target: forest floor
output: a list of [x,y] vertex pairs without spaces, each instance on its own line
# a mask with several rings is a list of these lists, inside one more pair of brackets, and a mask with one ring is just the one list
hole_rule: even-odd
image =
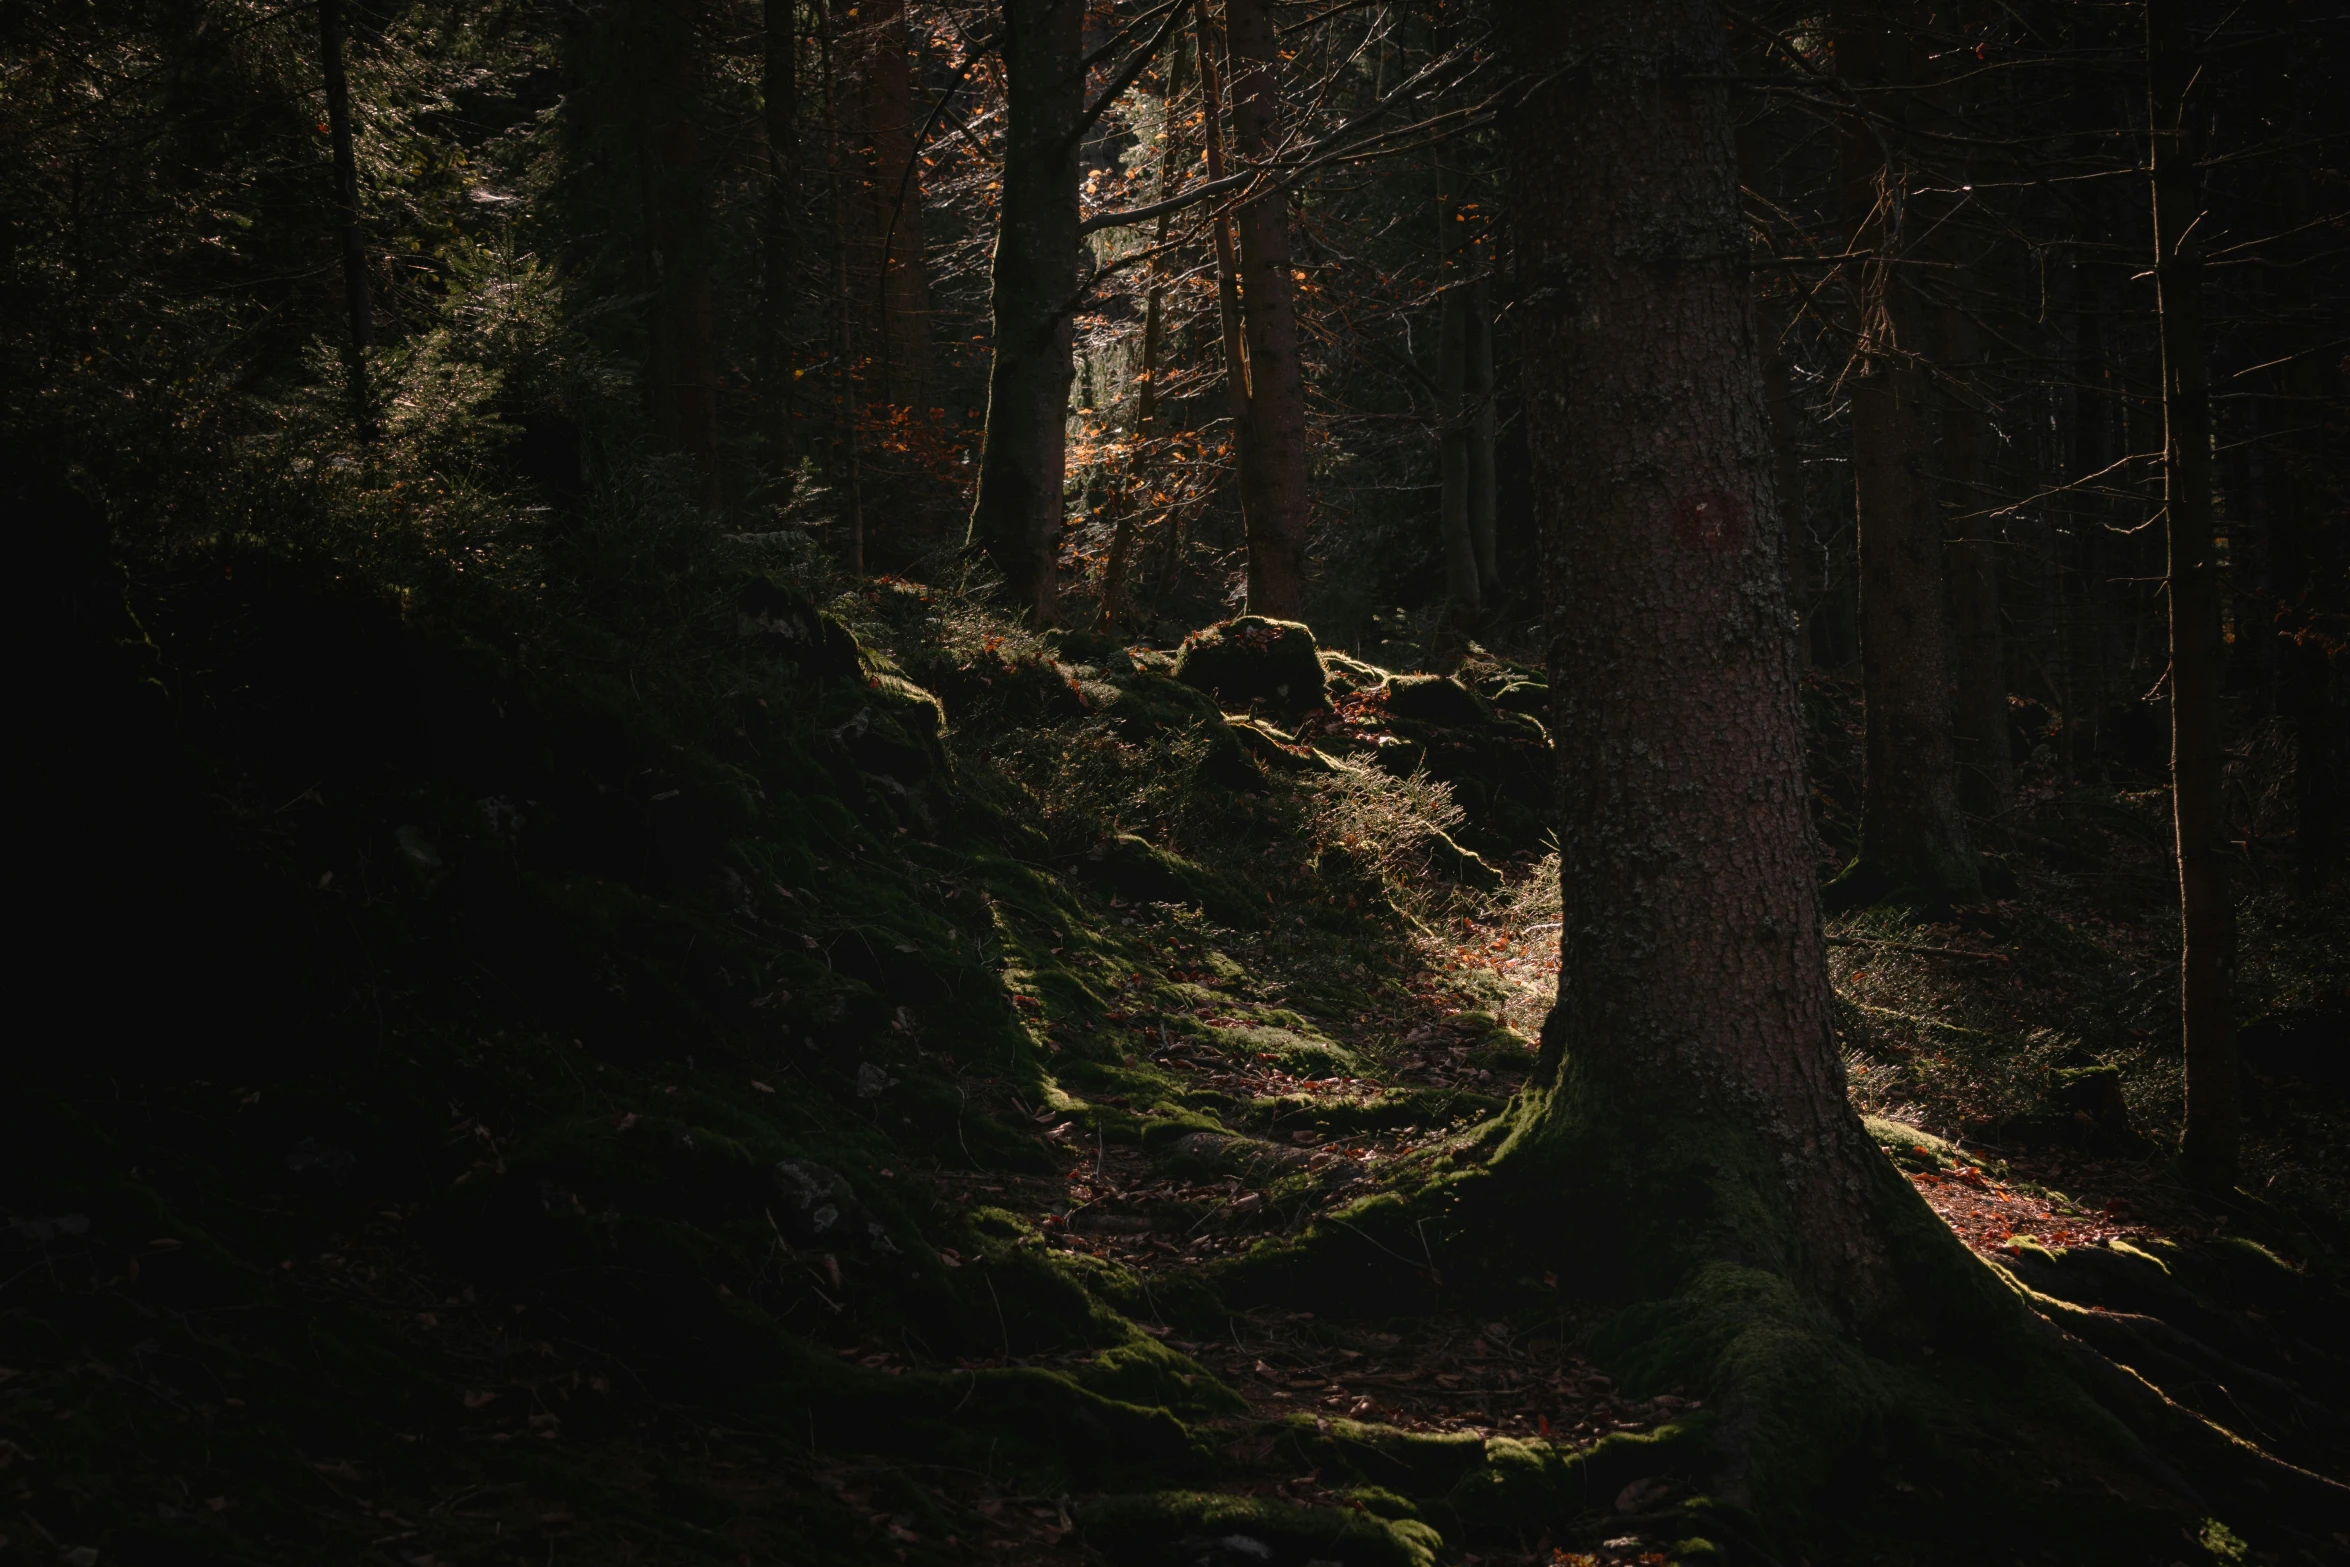
[[[855,682],[772,671],[716,635],[690,720],[659,727],[634,675],[591,688],[619,719],[568,717],[541,688],[406,649],[390,662],[431,718],[462,709],[502,737],[538,702],[534,744],[334,738],[315,712],[388,711],[364,655],[283,697],[208,637],[269,642],[250,606],[150,611],[216,797],[231,799],[230,858],[75,879],[225,903],[282,938],[323,1001],[273,1015],[260,935],[134,986],[137,1045],[63,1053],[15,1110],[0,1340],[0,1561],[485,1563],[817,1562],[1426,1563],[1444,1522],[1443,1559],[1467,1564],[1695,1561],[1696,1475],[1666,1458],[1708,1414],[1706,1388],[1627,1383],[1595,1348],[1621,1303],[1549,1273],[1487,1309],[1444,1294],[1440,1237],[1395,1260],[1402,1285],[1309,1311],[1226,1288],[1253,1258],[1485,1158],[1556,983],[1556,866],[1506,813],[1527,730],[1502,710],[1526,674],[1489,658],[1431,686],[1329,654],[1334,703],[1301,727],[1229,719],[1173,680],[1167,653],[1036,639],[903,584],[834,599]],[[2026,1274],[2096,1250],[2169,1257],[2240,1235],[2293,1278],[2330,1290],[2350,1258],[2350,1098],[2338,1046],[2347,954],[2341,902],[2260,889],[2243,905],[2249,1192],[2215,1203],[2169,1178],[2180,1079],[2157,799],[2028,776],[2024,805],[1990,835],[2000,895],[1932,915],[1878,908],[1834,921],[1829,952],[1855,1105],[1929,1205],[1981,1256]],[[1406,1454],[1551,1456],[1658,1456],[1527,1526],[1480,1523],[1450,1495],[1373,1484],[1356,1460],[1380,1444]],[[1827,682],[1812,711],[1823,840],[1832,856],[1850,797],[1851,713]],[[1944,1561],[1948,1548],[1870,1526],[1816,1531],[1856,1560]],[[1415,748],[1460,764],[1466,814],[1420,770],[1363,766]],[[1133,1496],[1176,1497],[1193,1525],[1115,1523]],[[2256,1560],[2211,1528],[2181,1536],[2180,1561]],[[676,800],[750,823],[721,855]],[[1248,1533],[1338,1521],[1335,1545]],[[311,655],[354,617],[302,617]],[[1946,1503],[1928,1473],[1875,1489]],[[2019,1561],[2055,1559],[2021,1534],[1998,1543]],[[956,726],[925,742],[935,689]],[[1443,833],[1483,843],[1498,878]]]

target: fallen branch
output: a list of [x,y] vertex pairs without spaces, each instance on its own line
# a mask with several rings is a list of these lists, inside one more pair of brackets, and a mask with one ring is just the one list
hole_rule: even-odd
[[2011,958],[2000,953],[1909,943],[1865,937],[1829,935],[1823,938],[1825,945],[1832,946],[1868,947],[1916,954],[2007,963]]

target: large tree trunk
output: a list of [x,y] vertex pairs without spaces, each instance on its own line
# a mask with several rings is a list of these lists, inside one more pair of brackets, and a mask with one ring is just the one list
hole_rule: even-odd
[[2146,8],[2155,270],[2162,352],[2173,795],[2182,925],[2181,1001],[2187,1090],[2182,1157],[2191,1174],[2208,1183],[2231,1186],[2237,1170],[2239,1129],[2231,991],[2236,939],[2225,846],[2226,817],[2221,791],[2220,626],[2211,483],[2211,412],[2203,325],[2201,240],[2194,231],[2202,212],[2200,163],[2206,109],[2187,101],[2197,62],[2187,40],[2181,0],[2149,0]]
[[1557,58],[1584,63],[1529,104],[1509,131],[1523,270],[1541,282],[1519,306],[1554,688],[1563,920],[1559,999],[1544,1029],[1544,1053],[1511,1149],[1539,1161],[1545,1145],[1597,1145],[1605,1159],[1671,1173],[1627,1184],[1629,1234],[1666,1218],[1638,1207],[1672,1189],[1709,1195],[1645,1241],[1663,1251],[1744,1257],[1847,1317],[1869,1317],[1895,1293],[1893,1250],[1880,1221],[1923,1213],[1851,1112],[1830,1021],[1772,443],[1744,256],[1721,9],[1702,0],[1639,7],[1587,3],[1521,10],[1511,46],[1530,74]]
[[1073,378],[1072,317],[1079,257],[1078,140],[1073,133],[1083,111],[1082,34],[1085,0],[1005,0],[1001,47],[1009,78],[1003,193],[992,275],[993,359],[971,536],[1004,575],[1010,595],[1038,626],[1050,624],[1054,614],[1056,553],[1064,518],[1063,489],[1068,391]]
[[904,0],[833,0],[839,50],[836,111],[844,161],[849,284],[853,292],[858,338],[870,360],[861,369],[864,402],[925,411],[930,401],[929,305],[923,236],[920,172],[915,160],[912,87],[908,58]]
[[[1248,555],[1247,603],[1254,614],[1294,620],[1303,614],[1307,576],[1306,539],[1311,512],[1307,488],[1307,430],[1286,195],[1276,191],[1243,203],[1235,214],[1240,243],[1239,278],[1248,371],[1247,426],[1239,451]],[[1279,151],[1281,131],[1278,83],[1279,51],[1267,0],[1227,0],[1227,28],[1232,67],[1233,127],[1238,155],[1247,164],[1268,164]]]
[[[1866,729],[1859,853],[1842,883],[1844,896],[1862,898],[1901,887],[1937,898],[1977,891],[1980,875],[1959,807],[1951,707],[1941,519],[1928,474],[1927,392],[1919,305],[1897,253],[1903,239],[1899,205],[1907,198],[1899,171],[1888,168],[1879,127],[1852,116],[1839,137],[1842,184],[1855,231],[1850,249],[1874,255],[1857,269],[1858,362],[1849,380],[1860,579],[1860,633]],[[1882,91],[1894,52],[1907,50],[1874,14],[1843,18],[1834,42],[1838,72],[1872,112],[1890,115],[1899,105]]]

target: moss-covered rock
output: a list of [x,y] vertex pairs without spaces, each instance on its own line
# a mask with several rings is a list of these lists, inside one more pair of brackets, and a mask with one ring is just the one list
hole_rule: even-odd
[[1230,712],[1258,705],[1285,714],[1299,714],[1326,703],[1326,675],[1311,629],[1301,623],[1246,615],[1197,630],[1185,639],[1174,668],[1175,677],[1186,685],[1211,694]]
[[1482,698],[1451,677],[1431,674],[1400,674],[1390,676],[1384,686],[1388,711],[1395,716],[1448,727],[1473,728],[1491,722],[1492,709]]

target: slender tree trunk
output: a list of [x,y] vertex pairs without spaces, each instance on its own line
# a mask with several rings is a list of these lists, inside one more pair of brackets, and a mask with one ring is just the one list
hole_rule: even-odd
[[768,178],[767,204],[762,233],[761,315],[763,359],[761,436],[772,443],[779,469],[788,486],[801,450],[790,406],[791,382],[792,247],[800,197],[799,83],[798,78],[798,0],[763,0],[763,102]]
[[[2275,637],[2280,704],[2292,726],[2295,739],[2294,813],[2296,885],[2304,897],[2319,893],[2335,860],[2342,803],[2341,718],[2336,711],[2335,656],[2323,627],[2329,584],[2341,580],[2333,558],[2341,543],[2326,526],[2324,492],[2312,470],[2318,458],[2333,372],[2313,310],[2311,267],[2303,261],[2273,268],[2274,301],[2281,328],[2273,351],[2285,361],[2276,370],[2277,397],[2272,403],[2272,464],[2276,477],[2272,549],[2275,585],[2274,626],[2260,629]],[[2276,232],[2292,236],[2308,227],[2313,206],[2307,165],[2296,161],[2281,171]],[[2289,71],[2297,89],[2293,123],[2306,135],[2312,122],[2303,72]],[[2283,33],[2288,50],[2301,41],[2297,28]]]
[[[1857,271],[1860,361],[1850,379],[1854,484],[1860,560],[1860,632],[1866,729],[1859,853],[1842,881],[1842,895],[1855,899],[1902,887],[1940,898],[1978,890],[1979,872],[1958,802],[1950,695],[1941,521],[1927,474],[1926,378],[1918,364],[1923,342],[1915,293],[1899,262],[1906,191],[1899,170],[1888,167],[1878,128],[1852,115],[1839,138],[1842,181],[1855,233],[1850,249],[1875,255]],[[1898,46],[1874,14],[1843,18],[1835,42],[1837,71],[1879,114],[1892,113],[1897,101],[1883,93],[1889,53]]]
[[1963,305],[1945,304],[1939,312],[1939,351],[1944,371],[1961,382],[1946,388],[1940,402],[1943,464],[1952,515],[1948,552],[1955,657],[1954,726],[1961,805],[1979,817],[1996,818],[2013,804],[2014,796],[2000,594],[1999,539],[1987,512],[1992,505],[1984,475],[1983,418],[1971,400],[1980,395],[1972,383],[1980,360],[1979,330]]
[[1481,609],[1481,577],[1470,507],[1471,435],[1467,421],[1469,307],[1465,265],[1467,217],[1460,199],[1458,172],[1444,143],[1435,148],[1437,249],[1440,295],[1438,334],[1437,403],[1439,442],[1439,516],[1448,618],[1464,624],[1473,623]]
[[653,294],[650,327],[654,423],[665,444],[693,459],[700,497],[706,505],[718,505],[717,390],[709,248],[710,172],[695,117],[699,72],[695,19],[685,0],[645,0],[634,37],[642,56],[639,168]]
[[2181,1158],[2196,1179],[2223,1187],[2233,1184],[2238,1165],[2239,1119],[2231,994],[2235,939],[2221,780],[2219,605],[2211,487],[2211,417],[2202,306],[2201,175],[2205,110],[2188,100],[2198,61],[2187,37],[2182,0],[2146,0],[2155,274],[2161,337],[2174,821],[2182,920],[2181,1004],[2186,1072],[2186,1111]]
[[[1882,1216],[1923,1212],[1850,1110],[1832,1032],[1772,458],[1735,165],[1723,10],[1708,0],[1625,6],[1579,1],[1507,11],[1511,55],[1531,77],[1568,61],[1508,127],[1517,236],[1528,273],[1573,281],[1519,304],[1557,720],[1563,908],[1560,988],[1518,1130],[1496,1164],[1556,1147],[1592,1149],[1607,1169],[1635,1161],[1672,1174],[1623,1182],[1632,1245],[1733,1255],[1788,1278],[1843,1319],[1868,1316],[1896,1290]],[[1664,1211],[1637,1206],[1692,1187],[1716,1193],[1719,1205]]]
[[[2102,720],[2105,710],[2107,599],[2102,526],[2112,508],[2100,492],[2078,496],[2072,503],[2080,523],[2071,530],[2076,538],[2067,564],[2077,576],[2075,599],[2065,623],[2061,653],[2064,762],[2069,778],[2086,778],[2102,752]],[[2075,392],[2071,420],[2073,475],[2101,475],[2113,460],[2109,370],[2104,343],[2104,294],[2086,264],[2076,262]],[[2092,481],[2099,490],[2110,486],[2110,476]]]
[[[862,507],[861,418],[857,323],[859,298],[852,292],[850,270],[849,203],[843,166],[849,155],[836,120],[828,129],[826,162],[831,234],[832,284],[831,315],[834,353],[837,421],[836,440],[848,501],[845,559],[852,575],[864,575],[864,521]],[[825,102],[836,105],[839,101],[837,30],[828,22],[820,38]]]
[[1476,270],[1469,283],[1464,336],[1464,396],[1468,426],[1468,479],[1467,508],[1479,579],[1480,601],[1488,610],[1498,605],[1503,592],[1498,555],[1497,433],[1498,427],[1495,387],[1490,243],[1489,232],[1481,235],[1476,254]]
[[[1164,288],[1162,263],[1155,258],[1150,264],[1133,435],[1139,462],[1156,427],[1161,363],[1164,344]],[[1136,519],[1149,485],[1148,475],[1136,472],[1125,489],[1106,564],[1099,629],[1110,630],[1122,617],[1136,530]],[[1162,98],[1162,148],[1154,201],[1163,201],[1176,193],[1180,180],[1178,119],[1182,95],[1189,84],[1191,51],[1176,47]],[[1157,221],[1153,249],[1165,250],[1173,214],[1162,213]]]
[[[1245,474],[1250,433],[1249,376],[1238,289],[1236,253],[1229,221],[1220,205],[1211,217],[1212,246],[1216,270],[1219,322],[1228,406],[1232,420],[1235,469]],[[1205,0],[1194,12],[1203,92],[1203,142],[1209,181],[1220,181],[1226,173],[1222,125],[1223,91],[1216,36]],[[1254,534],[1249,518],[1250,494],[1245,479],[1241,486],[1244,535]]]
[[1079,252],[1078,143],[1072,132],[1083,112],[1082,32],[1085,0],[1005,0],[1002,45],[1010,84],[1003,189],[992,276],[994,355],[971,536],[1003,574],[1012,597],[1038,626],[1051,624],[1055,606],[1055,562],[1062,525],[1068,391],[1073,377],[1071,312],[1076,290]]
[[[1248,559],[1248,608],[1257,614],[1295,620],[1303,614],[1307,576],[1306,541],[1311,512],[1307,486],[1307,429],[1286,194],[1275,192],[1239,205],[1241,307],[1247,342],[1248,381],[1247,434],[1240,449]],[[1267,165],[1280,151],[1279,51],[1267,0],[1225,0],[1232,65],[1233,125],[1238,154],[1251,165]]]
[[922,411],[931,399],[929,308],[919,166],[915,161],[912,82],[908,58],[904,0],[831,0],[842,54],[836,113],[844,145],[850,280],[857,311],[859,336],[873,356],[864,400]]
[[346,72],[342,0],[320,0],[319,14],[322,61],[332,155],[347,317],[347,335],[343,351],[348,394],[362,438],[373,438],[374,414],[366,357],[374,337],[357,188],[355,155]]

